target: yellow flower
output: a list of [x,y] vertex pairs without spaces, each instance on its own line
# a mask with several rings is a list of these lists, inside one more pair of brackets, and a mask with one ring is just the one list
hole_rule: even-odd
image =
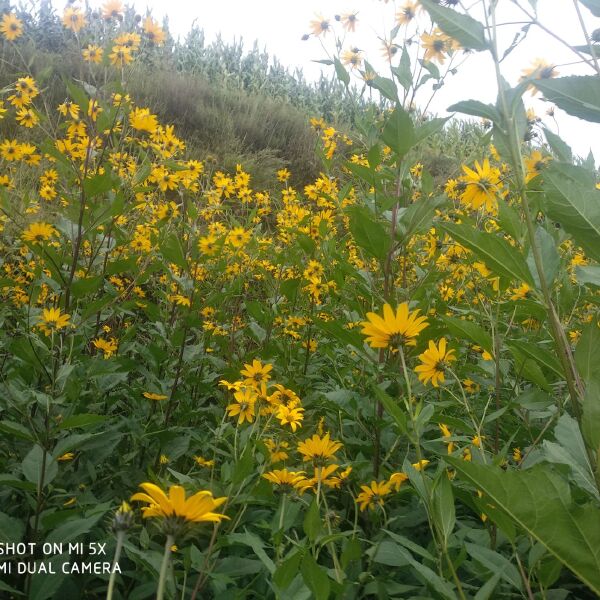
[[201,456],[193,456],[194,460],[197,465],[201,467],[205,467],[209,468],[214,466],[215,462],[214,460],[209,460],[205,459]]
[[430,61],[435,60],[441,64],[445,63],[446,55],[453,47],[453,41],[440,31],[437,28],[432,34],[424,33],[421,35],[422,47],[425,51],[423,59],[426,61]]
[[143,396],[148,399],[151,400],[160,401],[165,400],[169,397],[167,395],[159,394],[145,391],[144,393],[143,391]]
[[303,417],[302,412],[305,410],[302,408],[291,408],[281,404],[275,417],[280,420],[281,425],[289,425],[294,433],[298,427],[302,427],[302,423]]
[[118,345],[115,338],[113,337],[108,340],[98,338],[92,341],[95,348],[103,352],[104,359],[108,359],[114,354],[115,354],[118,348]]
[[372,481],[370,485],[361,485],[361,491],[356,498],[356,502],[360,504],[360,511],[362,512],[368,508],[373,509],[377,506],[384,506],[384,497],[388,495],[391,491],[391,484],[387,481]]
[[45,335],[49,335],[54,331],[60,330],[68,326],[70,318],[70,314],[62,314],[60,308],[51,308],[49,309],[43,309],[38,326],[44,333]]
[[409,23],[416,17],[417,7],[416,3],[410,1],[405,3],[399,10],[396,14],[396,20],[399,25],[405,25]]
[[516,300],[514,301],[523,300],[531,297],[531,293],[532,291],[530,287],[527,283],[523,283],[519,288],[514,288],[511,296],[511,300]]
[[62,462],[67,462],[72,460],[75,458],[75,454],[72,452],[67,452],[58,457],[56,460]]
[[[555,67],[543,59],[537,58],[531,63],[530,67],[522,70],[522,75],[519,81],[523,81],[529,79],[539,80],[557,77],[559,74]],[[536,92],[534,85],[529,85],[528,88],[533,96]]]
[[[443,437],[447,440],[453,436],[446,424],[440,423],[438,426],[441,432]],[[453,441],[444,441],[447,445],[447,451],[449,455],[453,452],[455,445]]]
[[315,433],[312,437],[303,441],[298,444],[298,452],[303,455],[303,461],[312,461],[316,464],[319,463],[323,464],[325,460],[332,458],[335,454],[342,446],[341,442],[331,440],[329,432],[322,437]]
[[238,424],[242,424],[245,421],[252,424],[255,414],[256,393],[251,387],[245,387],[245,388],[234,393],[234,398],[236,402],[231,404],[226,407],[226,411],[230,417],[238,416]]
[[229,519],[226,515],[215,513],[215,509],[227,501],[227,497],[214,498],[210,491],[199,491],[187,499],[184,488],[178,485],[170,486],[168,497],[160,487],[152,483],[147,482],[139,485],[145,491],[132,495],[131,500],[144,502],[149,505],[142,507],[143,518],[157,518],[178,517],[187,522],[219,522],[224,519]]
[[77,34],[86,24],[85,17],[80,8],[68,6],[65,10],[63,16],[63,23],[66,28],[71,30]]
[[129,115],[129,120],[131,127],[137,130],[151,133],[155,133],[159,126],[156,115],[150,113],[149,108],[134,108]]
[[131,48],[126,46],[121,45],[117,45],[113,46],[111,54],[109,56],[110,61],[113,66],[122,67],[128,65],[133,61],[133,57],[131,53]]
[[287,181],[288,180],[290,176],[290,171],[289,173],[288,169],[284,168],[277,171],[277,175],[278,181],[282,182],[282,183]]
[[355,48],[352,48],[343,52],[340,57],[343,64],[348,65],[352,68],[361,68],[363,59],[359,50]]
[[89,44],[86,48],[82,50],[83,59],[87,62],[98,64],[102,63],[104,49],[95,45]]
[[329,20],[320,15],[315,15],[316,19],[311,21],[310,26],[312,30],[313,35],[317,36],[324,35],[331,29],[331,25]]
[[516,447],[514,448],[513,449],[513,459],[516,463],[520,463],[521,462],[523,457],[520,448]]
[[50,240],[52,237],[57,235],[56,229],[50,224],[42,222],[38,222],[34,223],[31,223],[27,229],[22,233],[22,240],[37,243]]
[[420,471],[422,470],[428,465],[430,461],[426,459],[422,459],[416,463],[411,464],[416,471]]
[[388,303],[383,306],[383,318],[375,313],[367,313],[367,321],[361,323],[363,335],[368,336],[366,341],[373,348],[397,348],[401,343],[413,347],[416,343],[416,338],[422,330],[428,326],[425,316],[418,316],[420,310],[409,312],[408,302],[397,306],[396,313]]
[[551,159],[551,156],[543,156],[539,150],[534,150],[529,156],[524,159],[524,161],[526,172],[525,180],[527,183],[537,176]]
[[437,346],[431,339],[427,350],[418,356],[423,364],[417,366],[414,371],[418,373],[419,380],[426,384],[430,379],[433,387],[438,387],[439,382],[444,382],[445,378],[445,370],[448,366],[448,363],[456,360],[453,350],[446,350],[446,339],[442,337]]
[[159,46],[163,44],[165,40],[165,33],[163,29],[154,21],[150,17],[146,17],[144,21],[143,26],[144,31],[150,42]]
[[499,169],[490,166],[489,160],[486,158],[481,165],[475,160],[475,171],[464,165],[463,170],[466,174],[459,179],[466,187],[460,197],[461,201],[472,209],[476,210],[483,206],[490,212],[495,212],[497,205],[497,198],[501,190],[500,173]]
[[251,386],[256,386],[268,382],[271,378],[269,372],[273,369],[273,365],[269,363],[263,365],[263,364],[260,360],[254,359],[252,364],[244,364],[244,369],[240,371],[240,374],[245,377],[244,383],[245,383]]
[[6,40],[12,42],[21,36],[23,32],[23,22],[13,13],[5,13],[2,17],[0,24],[0,31]]
[[121,0],[107,0],[102,7],[102,15],[105,20],[109,20],[112,18],[118,18],[122,16],[124,11],[124,8]]
[[408,476],[402,472],[395,472],[389,477],[388,483],[393,487],[395,491],[399,491],[400,488],[403,483],[408,480]]
[[355,32],[356,24],[358,20],[356,11],[352,13],[348,13],[341,16],[341,21],[344,28],[349,32]]
[[232,246],[236,248],[240,248],[246,245],[249,241],[251,237],[251,232],[245,230],[241,227],[237,227],[230,231],[227,237],[227,242]]
[[304,476],[304,471],[288,471],[286,468],[281,470],[274,470],[262,475],[265,479],[278,487],[278,491],[282,493],[289,493],[295,489],[299,489],[306,480]]
[[20,144],[15,140],[5,140],[0,146],[0,156],[5,160],[9,162],[20,160],[22,156],[22,150]]

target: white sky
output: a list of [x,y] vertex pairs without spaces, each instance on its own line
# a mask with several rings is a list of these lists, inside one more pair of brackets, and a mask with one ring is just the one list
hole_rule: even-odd
[[[317,77],[321,68],[329,69],[312,61],[326,57],[318,39],[301,40],[302,35],[310,31],[309,23],[318,12],[328,19],[337,14],[358,11],[359,23],[355,34],[347,34],[343,47],[357,46],[364,50],[366,58],[382,72],[386,66],[380,57],[381,38],[394,26],[394,13],[406,0],[385,2],[378,0],[253,0],[133,0],[133,4],[142,12],[148,7],[156,19],[168,16],[172,35],[183,37],[195,19],[210,40],[220,33],[225,40],[242,39],[249,50],[255,40],[271,54],[288,66],[300,66],[308,78]],[[470,57],[466,63],[439,93],[431,107],[440,117],[446,114],[446,107],[459,100],[472,98],[488,102],[495,102],[496,85],[489,53],[479,53]],[[558,65],[575,61],[578,57],[541,30],[532,28],[525,43],[508,57],[503,68],[505,77],[514,85],[522,71],[536,57]],[[538,0],[539,21],[574,45],[584,45],[584,40],[571,0]],[[600,124],[592,124],[569,116],[557,109],[556,114],[560,133],[579,155],[586,156],[591,148],[598,163],[600,159]],[[525,106],[532,106],[550,128],[557,132],[555,121],[545,117],[546,105],[526,94]],[[499,0],[507,20],[523,20],[523,16],[514,8],[509,0]],[[582,7],[588,33],[600,27],[600,21]],[[577,66],[557,67],[560,74],[591,74],[591,70]],[[519,25],[500,28],[506,34],[505,45],[509,44]],[[334,40],[329,34],[323,41],[331,49]],[[92,7],[102,6],[102,0],[89,0]],[[54,0],[61,9],[65,0]]]

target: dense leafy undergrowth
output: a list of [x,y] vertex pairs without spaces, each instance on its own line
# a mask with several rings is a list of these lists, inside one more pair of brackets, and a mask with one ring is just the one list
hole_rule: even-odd
[[[422,14],[409,2],[398,15],[399,27],[421,35],[421,45],[388,45],[390,77],[377,75],[355,49],[329,57],[342,85],[349,86],[351,68],[388,102],[389,111],[364,111],[351,137],[315,116],[311,121],[323,172],[302,189],[291,186],[289,170],[280,167],[267,192],[255,187],[251,169],[241,164],[229,170],[191,155],[175,127],[158,119],[155,108],[139,105],[129,86],[130,65],[163,42],[164,31],[149,17],[129,29],[119,18],[121,2],[106,2],[99,26],[74,3],[66,7],[63,26],[84,55],[81,76],[65,80],[69,96],[56,106],[22,61],[28,25],[8,11],[0,23],[4,46],[0,164],[1,201],[0,470],[1,597],[58,598],[435,598],[591,598],[600,593],[599,380],[600,195],[593,159],[574,159],[567,144],[523,108],[524,91],[540,92],[570,114],[599,122],[599,74],[557,77],[552,67],[538,64],[512,89],[500,76],[497,106],[468,99],[453,109],[489,120],[489,132],[472,143],[478,154],[440,186],[421,160],[448,125],[408,110],[416,94],[432,84],[440,88],[464,48],[488,53],[499,66],[495,3],[481,2],[483,24],[458,9],[421,0]],[[312,23],[315,37],[330,31],[333,23],[322,18]],[[357,18],[344,14],[339,25],[352,30]],[[596,2],[582,2],[599,16]]]

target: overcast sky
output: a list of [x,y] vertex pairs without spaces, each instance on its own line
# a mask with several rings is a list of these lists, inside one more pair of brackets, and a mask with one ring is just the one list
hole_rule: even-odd
[[[306,77],[316,77],[323,66],[311,61],[324,58],[324,52],[317,38],[301,41],[302,35],[310,31],[309,23],[318,12],[328,19],[337,14],[358,11],[358,25],[355,33],[347,36],[344,47],[356,46],[364,49],[368,61],[383,68],[378,37],[384,36],[394,25],[394,13],[406,0],[385,2],[381,0],[303,0],[296,2],[289,0],[133,0],[133,4],[143,13],[147,6],[157,19],[168,16],[172,35],[184,37],[194,20],[203,28],[208,39],[212,39],[219,33],[227,40],[243,38],[248,48],[258,39],[260,46],[288,66],[301,66]],[[491,61],[487,53],[480,53],[470,57],[457,76],[447,83],[430,108],[443,117],[446,107],[459,100],[471,98],[493,103],[496,93],[496,86]],[[513,85],[517,82],[522,70],[535,58],[543,58],[554,64],[561,65],[578,59],[574,54],[540,30],[532,30],[524,44],[508,57],[503,67],[505,75]],[[584,40],[571,0],[538,0],[539,20],[574,45],[584,45]],[[556,112],[561,134],[579,155],[586,156],[591,148],[598,162],[600,158],[600,124],[592,124],[567,116],[561,111]],[[504,12],[505,20],[522,20],[523,16],[516,11],[509,0],[501,0],[500,5]],[[547,106],[527,94],[525,100],[527,106],[532,106],[540,116],[544,116]],[[588,31],[600,28],[600,21],[582,7]],[[584,74],[590,72],[578,66],[558,67],[560,74]],[[518,26],[508,26],[500,29],[505,35],[505,43],[509,44]],[[102,6],[102,0],[89,0],[93,7]],[[324,37],[325,44],[331,46],[332,36]],[[546,119],[549,126],[556,131],[556,124],[551,120]],[[58,7],[64,7],[64,1],[53,0]]]

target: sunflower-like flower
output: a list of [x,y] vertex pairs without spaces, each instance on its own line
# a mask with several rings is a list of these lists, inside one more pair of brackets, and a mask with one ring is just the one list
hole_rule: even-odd
[[399,304],[395,312],[389,304],[385,304],[383,308],[383,317],[371,312],[366,314],[368,321],[361,322],[362,329],[361,333],[367,336],[366,342],[373,348],[396,348],[400,345],[415,346],[416,338],[428,325],[425,316],[419,316],[419,308],[410,313],[408,303]]
[[490,212],[495,212],[497,205],[497,197],[501,191],[500,170],[491,166],[488,159],[485,159],[482,166],[475,160],[475,170],[463,165],[463,170],[466,174],[459,179],[466,186],[460,198],[463,203],[476,210],[483,206]]
[[362,512],[368,508],[373,509],[377,506],[384,506],[384,497],[390,493],[392,484],[388,481],[372,481],[370,485],[361,485],[361,491],[356,498],[356,502],[360,504],[360,511]]
[[445,379],[445,370],[451,362],[457,360],[453,349],[448,351],[445,338],[442,338],[436,347],[435,341],[430,340],[428,349],[418,356],[423,364],[417,366],[414,371],[418,373],[419,380],[426,384],[430,379],[433,387],[439,387],[439,382],[443,383]]
[[262,383],[265,383],[270,380],[271,376],[269,372],[273,369],[273,365],[269,363],[263,364],[260,360],[254,359],[252,364],[244,363],[244,369],[240,371],[240,374],[245,377],[244,381],[247,385],[256,386]]
[[227,497],[214,498],[211,491],[200,491],[187,498],[184,488],[178,485],[170,486],[168,495],[158,486],[149,482],[139,484],[145,492],[138,492],[131,497],[131,501],[140,501],[148,504],[142,508],[143,518],[160,518],[164,519],[174,517],[188,523],[213,522],[217,523],[224,519],[229,519],[226,515],[214,512],[217,508],[227,501]]
[[280,470],[274,470],[264,474],[261,476],[277,487],[277,491],[281,493],[289,493],[295,489],[299,489],[305,481],[304,471],[289,471],[285,468]]
[[37,222],[35,223],[31,223],[27,229],[22,232],[22,239],[29,242],[36,243],[49,240],[59,232],[50,224],[42,222]]
[[4,13],[0,22],[0,32],[7,41],[14,41],[22,35],[23,31],[23,22],[13,13]]
[[60,308],[50,308],[48,309],[43,309],[38,326],[41,331],[47,336],[51,335],[54,331],[58,331],[68,326],[71,315],[62,313]]
[[342,446],[341,442],[331,440],[329,432],[322,437],[316,433],[310,438],[303,441],[298,444],[298,452],[303,455],[303,461],[313,461],[314,465],[324,464],[327,459],[333,458],[335,454]]

